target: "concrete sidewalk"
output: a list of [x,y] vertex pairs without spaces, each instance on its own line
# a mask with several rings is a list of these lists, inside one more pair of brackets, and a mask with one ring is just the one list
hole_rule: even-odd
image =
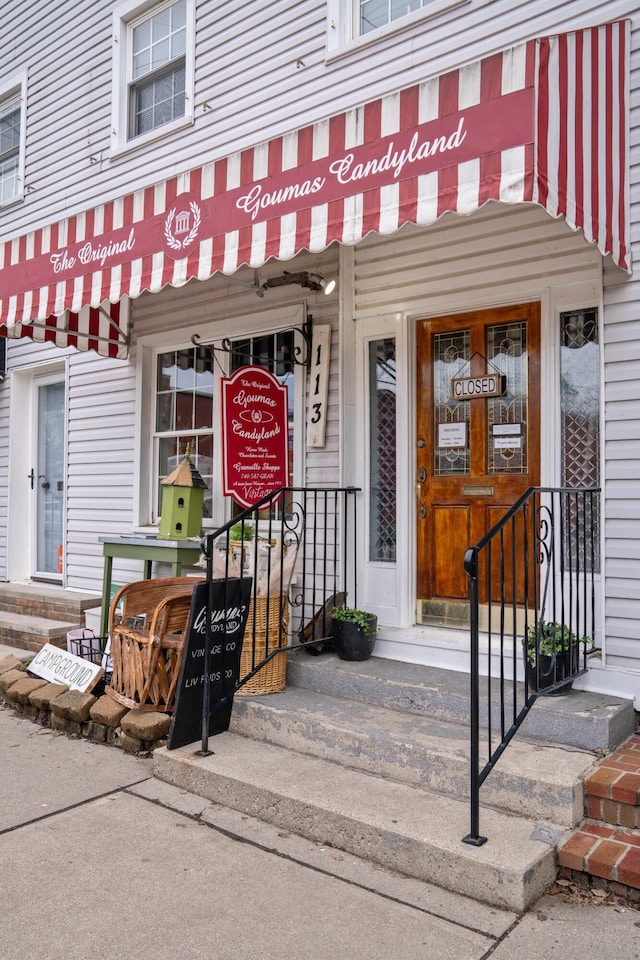
[[101,957],[165,960],[372,960],[479,960],[490,955],[498,960],[556,957],[573,960],[614,954],[618,960],[640,959],[640,912],[623,906],[567,904],[558,896],[544,896],[524,918],[491,908],[300,838],[155,780],[151,774],[152,760],[136,758],[114,748],[60,736],[0,706],[0,855],[3,866],[0,881],[2,954],[17,960],[84,960]]

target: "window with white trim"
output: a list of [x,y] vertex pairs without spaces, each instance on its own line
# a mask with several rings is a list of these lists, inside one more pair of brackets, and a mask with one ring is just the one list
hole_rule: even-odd
[[471,0],[327,0],[327,50],[329,55],[337,54],[350,47],[383,38],[388,34],[436,16],[451,9],[471,2]]
[[0,206],[22,199],[24,188],[25,99],[26,78],[21,78],[0,86]]
[[362,36],[376,29],[430,4],[434,0],[359,0],[358,21],[358,35]]
[[161,481],[175,469],[188,450],[192,460],[206,484],[204,516],[210,517],[213,465],[213,395],[214,385],[213,360],[210,351],[203,347],[190,347],[182,349],[163,351],[156,356],[154,455],[156,482],[154,515],[159,516],[161,501]]
[[299,430],[295,389],[294,336],[293,329],[275,333],[247,336],[230,341],[230,350],[223,350],[218,342],[213,352],[209,347],[195,346],[159,350],[155,355],[152,443],[151,518],[159,518],[162,500],[161,480],[172,472],[187,452],[206,484],[203,516],[205,523],[213,517],[221,518],[225,510],[216,509],[213,497],[220,496],[221,463],[215,461],[220,447],[215,435],[217,431],[215,397],[220,395],[220,377],[250,364],[267,368],[288,389],[290,485],[293,483],[294,459],[294,439]]
[[114,16],[114,58],[112,147],[116,150],[141,143],[191,122],[193,117],[193,96],[194,0],[173,0],[167,3],[119,7]]

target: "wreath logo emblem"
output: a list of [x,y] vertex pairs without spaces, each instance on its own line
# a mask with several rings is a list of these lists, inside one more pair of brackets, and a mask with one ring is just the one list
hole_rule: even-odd
[[198,198],[181,196],[169,210],[165,216],[163,231],[167,252],[176,259],[187,256],[198,240],[203,220],[203,208]]

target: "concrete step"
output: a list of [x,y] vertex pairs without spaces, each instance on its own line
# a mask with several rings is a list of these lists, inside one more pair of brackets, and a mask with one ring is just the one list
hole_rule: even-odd
[[[417,715],[426,715],[441,720],[469,724],[469,676],[465,673],[373,657],[366,661],[352,662],[343,661],[333,654],[311,657],[302,650],[289,656],[287,671],[287,684],[335,696],[358,700]],[[523,736],[586,750],[609,752],[635,732],[636,722],[633,701],[604,695],[572,690],[563,696],[539,696],[521,730]],[[486,695],[481,702],[480,723],[486,725],[488,713]],[[492,702],[496,711],[499,701],[496,681],[493,686]],[[522,703],[524,690],[520,683],[518,690]],[[500,718],[493,716],[494,727]]]
[[57,646],[66,647],[66,633],[85,625],[77,621],[66,621],[25,614],[11,613],[3,610],[0,614],[0,644],[21,649],[27,651],[37,652],[46,642]]
[[[458,798],[469,796],[469,727],[465,725],[390,709],[369,703],[337,697],[298,687],[289,687],[280,694],[260,697],[235,697],[230,730],[238,734],[363,771]],[[482,802],[495,808],[571,827],[579,823],[584,815],[583,780],[593,767],[595,756],[591,752],[516,739],[510,745],[482,788]]]
[[67,590],[60,586],[37,583],[20,584],[14,583],[0,583],[0,610],[8,613],[21,614],[53,620],[59,620],[65,623],[71,622],[84,625],[84,611],[101,603],[101,597],[93,594]]
[[305,837],[373,861],[384,866],[494,905],[521,913],[546,890],[556,876],[555,847],[562,828],[487,809],[482,812],[481,829],[490,839],[481,848],[462,843],[469,830],[469,808],[466,802],[385,778],[228,732],[212,739],[210,757],[196,756],[197,744],[170,751],[165,748],[154,751],[154,773],[160,780]]

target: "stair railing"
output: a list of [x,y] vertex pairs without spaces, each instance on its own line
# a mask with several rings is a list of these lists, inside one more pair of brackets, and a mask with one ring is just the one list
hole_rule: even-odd
[[[209,718],[211,711],[223,706],[275,657],[285,657],[290,650],[308,644],[316,644],[331,634],[331,607],[334,603],[357,605],[357,587],[355,551],[356,531],[355,487],[286,487],[275,490],[202,539],[207,581],[251,578],[251,598],[243,645],[243,657],[251,666],[222,698],[211,704],[209,679],[204,682],[202,716],[202,754],[208,754]],[[209,654],[211,643],[211,593],[208,589],[204,676],[210,678]]]
[[[469,582],[471,675],[470,718],[470,833],[462,839],[471,845],[482,845],[487,838],[479,834],[480,787],[524,721],[538,695],[552,695],[569,689],[573,680],[587,669],[587,655],[596,648],[597,621],[594,588],[600,555],[599,489],[530,488],[478,543],[467,550],[463,559]],[[486,668],[481,671],[481,657],[486,659]]]

